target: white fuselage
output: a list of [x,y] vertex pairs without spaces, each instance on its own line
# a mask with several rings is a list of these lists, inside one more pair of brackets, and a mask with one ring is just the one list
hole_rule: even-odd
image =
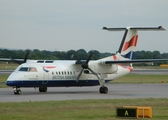
[[[81,70],[82,69],[80,64],[78,65],[74,63],[76,62],[71,60],[67,61],[63,61],[56,60],[51,63],[45,63],[45,61],[42,63],[37,63],[37,61],[31,61],[23,64],[19,66],[18,67],[8,78],[6,82],[7,86],[26,87],[37,87],[41,86],[52,87],[57,87],[84,86],[91,86],[100,85],[100,83],[98,79],[95,75],[90,72],[87,75],[83,72],[79,80],[77,82],[77,77]],[[98,66],[97,61],[90,61],[89,64],[90,68],[97,73],[100,77],[100,79],[104,79],[106,83],[107,82],[115,79],[131,72],[129,68],[118,65],[99,65]]]

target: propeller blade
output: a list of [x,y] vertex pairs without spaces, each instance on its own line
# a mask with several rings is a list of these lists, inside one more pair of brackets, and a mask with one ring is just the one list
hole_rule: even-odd
[[76,79],[77,83],[79,79],[80,78],[82,73],[84,69],[84,67],[80,72],[78,76],[77,77],[77,81]]
[[97,77],[99,81],[99,77],[98,74],[93,71],[92,69],[88,68],[93,74],[97,76]]
[[90,52],[90,54],[87,60],[86,59],[86,63],[87,65],[90,60],[93,54],[93,52]]
[[[84,69],[88,69],[92,71],[92,73],[94,73],[96,75],[97,75],[98,78],[98,75],[95,73],[94,72],[94,71],[91,70],[88,66],[88,64],[93,54],[93,52],[91,51],[85,63],[82,63],[81,68],[82,66],[82,69],[77,77],[77,81],[76,79],[77,83],[79,79],[80,78],[82,73]],[[80,61],[79,60],[79,62],[80,62]]]
[[29,50],[26,50],[26,55],[25,55],[23,63],[26,63],[28,56],[30,52]]

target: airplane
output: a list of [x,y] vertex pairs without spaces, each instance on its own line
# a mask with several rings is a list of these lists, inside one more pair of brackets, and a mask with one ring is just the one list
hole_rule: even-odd
[[133,67],[132,64],[137,63],[155,62],[162,61],[168,61],[168,59],[133,59],[135,50],[138,40],[138,31],[159,31],[166,30],[161,26],[156,27],[135,27],[115,28],[111,28],[103,27],[102,30],[113,31],[125,31],[120,45],[118,50],[115,55],[100,59],[96,60],[91,60],[93,53],[91,52],[86,60],[27,60],[29,52],[28,50],[24,59],[0,59],[0,61],[11,61],[21,63],[7,79],[6,85],[13,87],[14,93],[15,95],[19,95],[22,93],[21,90],[22,87],[30,87],[39,88],[39,92],[47,92],[47,87],[71,87],[93,86],[100,85],[99,92],[102,94],[107,94],[109,89],[105,86],[105,82],[106,83],[123,76],[133,71]]

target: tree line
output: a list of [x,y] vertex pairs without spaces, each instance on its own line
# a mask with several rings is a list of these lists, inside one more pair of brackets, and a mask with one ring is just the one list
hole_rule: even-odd
[[[28,59],[47,60],[86,60],[91,51],[92,53],[93,51],[93,55],[91,59],[94,60],[100,59],[106,57],[113,55],[115,53],[110,53],[106,52],[104,53],[100,53],[100,52],[96,50],[92,50],[87,52],[83,49],[75,50],[69,50],[65,52],[66,51],[51,51],[43,50],[33,49],[32,51],[31,49],[28,58]],[[136,51],[134,55],[134,59],[168,59],[168,53],[160,53],[159,51],[155,51],[151,52],[152,51],[147,51],[141,50],[143,51]],[[27,50],[14,50],[4,49],[0,49],[0,58],[4,58],[19,59],[23,59],[25,57],[26,51]],[[158,64],[164,63],[166,62],[161,62]]]

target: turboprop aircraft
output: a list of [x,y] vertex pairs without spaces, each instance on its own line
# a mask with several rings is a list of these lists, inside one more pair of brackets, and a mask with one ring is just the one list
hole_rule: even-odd
[[92,55],[93,53],[89,54],[87,60],[27,60],[28,54],[30,52],[27,52],[24,59],[0,59],[0,61],[11,61],[23,63],[18,66],[14,72],[9,76],[5,84],[14,88],[14,94],[21,94],[21,87],[38,87],[40,92],[47,92],[47,87],[62,87],[81,86],[79,87],[86,86],[94,86],[99,85],[101,86],[99,90],[100,93],[108,93],[108,88],[104,85],[105,83],[113,80],[132,72],[133,68],[132,64],[135,63],[153,62],[162,61],[168,61],[168,59],[133,59],[135,49],[137,45],[138,39],[138,31],[146,31],[151,30],[155,31],[166,30],[161,26],[157,27],[137,27],[115,28],[111,28],[103,27],[103,30],[112,31],[125,31],[124,35],[118,50],[116,54],[108,57],[97,60],[91,60]]

